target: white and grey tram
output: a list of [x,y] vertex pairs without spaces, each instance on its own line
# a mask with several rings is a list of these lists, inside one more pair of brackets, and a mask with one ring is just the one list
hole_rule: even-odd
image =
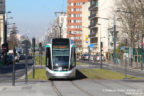
[[59,38],[54,38],[56,39],[52,39],[50,43],[46,45],[46,73],[49,78],[73,78],[75,77],[76,69],[76,61],[75,46],[73,42],[69,39]]

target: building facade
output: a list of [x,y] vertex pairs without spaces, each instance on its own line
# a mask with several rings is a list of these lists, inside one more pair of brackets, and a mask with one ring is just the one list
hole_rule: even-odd
[[112,44],[111,46],[112,38],[112,34],[113,36],[112,30],[110,33],[110,29],[114,30],[113,29],[113,18],[115,13],[114,12],[116,6],[115,5],[115,0],[89,0],[90,4],[89,11],[90,11],[90,15],[89,17],[90,23],[89,27],[90,29],[90,33],[89,37],[90,39],[90,43],[94,44],[94,49],[93,47],[92,52],[93,54],[100,53],[100,45],[102,41],[103,48],[103,52],[104,54],[112,49]]
[[89,53],[89,48],[90,42],[88,37],[90,33],[90,29],[87,27],[90,25],[90,21],[88,17],[90,16],[90,13],[88,9],[90,5],[90,3],[89,2],[85,3],[82,7],[82,54]]
[[4,23],[5,19],[4,21],[5,17],[5,9],[6,11],[5,6],[5,0],[0,0],[0,44],[3,44],[4,42],[4,30],[5,32],[4,27]]
[[77,52],[79,52],[79,54],[82,50],[82,5],[86,3],[87,2],[89,1],[87,0],[67,0],[67,17],[68,15],[67,20],[67,37],[75,41],[76,46],[77,48]]
[[[67,38],[67,14],[66,13],[62,13],[59,17],[56,18],[52,27],[52,34],[53,38],[61,38],[59,37],[63,38]],[[60,35],[61,35],[61,36],[60,37]]]
[[4,15],[2,14],[0,14],[0,44],[2,45],[4,42]]

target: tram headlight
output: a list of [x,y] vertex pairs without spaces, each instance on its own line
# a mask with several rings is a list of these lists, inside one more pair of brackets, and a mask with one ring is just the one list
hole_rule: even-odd
[[61,71],[62,69],[62,67],[60,67],[59,66],[58,71]]
[[56,62],[55,66],[59,66],[58,62],[57,64]]

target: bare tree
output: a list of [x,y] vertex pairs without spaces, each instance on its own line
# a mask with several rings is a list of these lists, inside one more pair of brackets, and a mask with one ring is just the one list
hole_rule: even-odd
[[13,46],[18,47],[19,41],[17,38],[17,28],[15,24],[13,24],[12,29],[10,33],[10,37],[8,39],[9,49],[13,49],[15,47]]
[[118,5],[121,5],[117,7],[120,9],[120,13],[119,11],[118,15],[121,19],[120,21],[122,29],[122,32],[127,34],[129,39],[129,42],[132,42],[132,47],[138,46],[138,44],[137,44],[140,40],[142,35],[144,32],[144,10],[143,5],[144,7],[144,1],[140,0],[121,0],[120,3],[122,3]]

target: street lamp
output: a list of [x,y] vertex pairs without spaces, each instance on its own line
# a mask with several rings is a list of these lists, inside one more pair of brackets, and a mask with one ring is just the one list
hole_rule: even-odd
[[109,18],[97,17],[100,19],[107,20],[108,22],[108,26],[107,30],[108,34],[107,32],[108,36],[108,64],[109,62],[109,57],[110,45],[109,47],[110,43],[109,31],[110,33],[109,26],[109,21],[110,19]]
[[[132,22],[129,23],[131,24],[130,27],[131,27],[130,38],[130,46],[129,50],[130,56],[130,65],[132,68],[132,56],[133,52],[132,43],[133,39],[132,41],[132,36],[133,32],[132,34]],[[131,17],[132,14],[134,14],[130,11],[125,11],[117,10],[117,12],[121,12],[125,13],[130,14],[130,19],[131,19],[130,21],[132,21],[132,15]]]

